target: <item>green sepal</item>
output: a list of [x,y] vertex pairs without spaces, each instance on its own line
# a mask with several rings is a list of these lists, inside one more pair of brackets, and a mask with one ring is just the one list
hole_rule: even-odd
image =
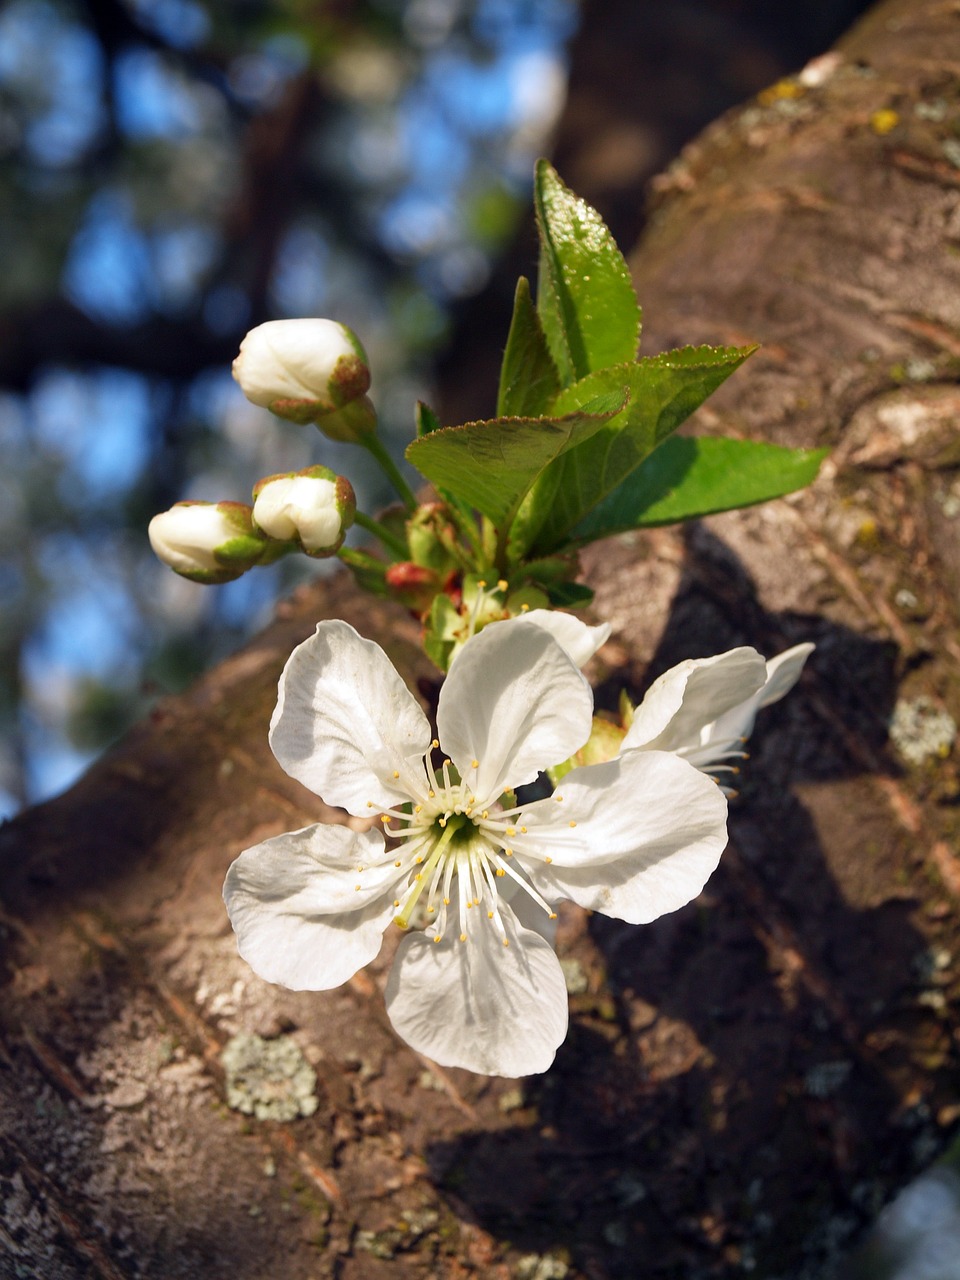
[[666,441],[612,493],[572,529],[571,538],[580,545],[624,531],[680,522],[723,511],[754,505],[798,490],[812,482],[829,450],[794,450],[767,443],[714,437],[673,437]]
[[624,258],[598,212],[566,187],[547,160],[538,161],[533,192],[540,246],[537,308],[549,350],[564,386],[594,371],[636,359],[641,327],[641,312]]
[[602,716],[594,716],[592,723],[591,733],[587,741],[572,757],[546,770],[548,776],[555,787],[575,768],[606,762],[613,759],[619,754],[625,734],[625,729]]
[[457,641],[456,634],[463,621],[459,612],[448,595],[441,593],[434,598],[425,626],[422,643],[427,657],[442,671],[447,672]]
[[531,296],[529,282],[523,276],[518,280],[511,325],[501,367],[496,416],[534,417],[546,413],[561,386],[556,367],[550,353],[539,317]]

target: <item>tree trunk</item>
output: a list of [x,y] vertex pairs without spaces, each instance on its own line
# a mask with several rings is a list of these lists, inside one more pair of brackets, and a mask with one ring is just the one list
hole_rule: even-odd
[[[647,352],[681,342],[762,340],[764,347],[699,416],[698,429],[834,449],[815,488],[788,501],[595,547],[586,558],[599,612],[616,627],[595,674],[602,705],[625,683],[635,691],[677,659],[751,642],[769,654],[804,638],[818,642],[810,676],[759,724],[731,818],[731,849],[698,902],[641,930],[567,909],[558,940],[571,985],[572,1030],[550,1073],[519,1084],[434,1068],[392,1037],[381,999],[390,950],[338,992],[296,995],[260,982],[238,958],[218,893],[228,864],[244,846],[331,815],[273,762],[265,741],[278,673],[290,649],[323,617],[342,616],[385,646],[412,681],[430,675],[409,618],[360,596],[343,577],[300,592],[261,636],[182,697],[170,699],[70,791],[0,829],[4,958],[0,1030],[0,1277],[220,1278],[533,1277],[823,1277],[891,1193],[940,1150],[956,1117],[959,862],[954,854],[960,785],[945,708],[960,716],[957,589],[960,585],[960,485],[954,428],[960,353],[958,6],[940,0],[888,0],[821,62],[719,121],[657,182],[656,210],[631,262],[648,320]],[[292,1041],[317,1072],[316,1111],[298,1118],[251,1119],[227,1107],[222,1050],[250,1032],[266,1038],[261,1059]],[[275,1085],[267,1112],[298,1111],[297,1091]],[[897,705],[896,748],[887,741],[887,719]]]

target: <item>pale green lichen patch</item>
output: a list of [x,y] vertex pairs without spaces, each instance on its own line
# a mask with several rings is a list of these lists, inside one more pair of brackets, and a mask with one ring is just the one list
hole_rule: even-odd
[[570,995],[581,995],[589,990],[589,979],[580,961],[575,958],[562,958],[560,962],[567,991]]
[[318,1102],[315,1092],[317,1077],[298,1046],[290,1037],[282,1036],[268,1041],[255,1034],[241,1033],[231,1038],[221,1053],[221,1060],[226,1076],[226,1099],[228,1106],[258,1120],[290,1121],[300,1116],[310,1116],[317,1110]]
[[914,699],[898,699],[889,726],[889,736],[901,755],[910,763],[920,765],[932,758],[944,758],[949,754],[957,734],[957,723],[951,715],[927,696],[921,696]]
[[542,1255],[534,1254],[525,1255],[518,1260],[515,1271],[516,1280],[564,1280],[569,1275],[570,1269],[568,1264],[558,1252],[550,1252]]

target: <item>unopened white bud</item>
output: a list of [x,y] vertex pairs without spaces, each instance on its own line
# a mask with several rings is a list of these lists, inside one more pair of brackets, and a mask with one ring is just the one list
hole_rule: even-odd
[[253,528],[251,507],[234,501],[217,503],[184,501],[153,517],[148,528],[149,541],[158,558],[179,574],[192,580],[209,584],[222,583],[236,578],[261,560],[268,544]]
[[366,394],[370,384],[370,374],[364,349],[350,329],[338,322],[320,318],[270,321],[256,327],[246,334],[232,368],[233,375],[248,399],[282,417],[300,423],[306,423],[339,410]]
[[354,493],[349,481],[319,464],[299,472],[272,476],[260,481],[254,490],[253,519],[258,528],[271,538],[287,541],[296,541],[307,554],[320,558],[335,554],[342,545],[346,531],[353,522],[356,508]]

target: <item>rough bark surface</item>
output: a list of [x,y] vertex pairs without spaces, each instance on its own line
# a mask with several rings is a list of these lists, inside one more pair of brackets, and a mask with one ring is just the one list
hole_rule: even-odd
[[[941,1150],[956,1123],[960,779],[954,754],[934,743],[938,712],[960,713],[960,464],[954,423],[960,398],[960,146],[960,6],[940,0],[889,0],[803,81],[788,82],[710,128],[659,183],[659,206],[632,263],[651,326],[647,351],[681,342],[763,340],[764,348],[700,416],[698,428],[834,449],[821,481],[793,500],[594,548],[588,559],[599,611],[616,628],[594,671],[601,706],[625,683],[636,692],[678,658],[751,642],[768,653],[808,637],[819,644],[808,678],[758,725],[721,868],[697,903],[642,930],[566,910],[558,940],[571,985],[572,1032],[548,1075],[519,1083],[436,1069],[393,1038],[380,996],[391,951],[338,992],[299,996],[263,984],[237,958],[218,893],[228,862],[253,841],[333,815],[275,765],[265,743],[277,675],[289,650],[321,617],[341,615],[381,642],[413,680],[429,676],[410,620],[361,598],[343,578],[302,592],[252,645],[156,712],[66,795],[0,829],[3,958],[0,1024],[0,1276],[66,1280],[443,1277],[825,1277],[890,1194]],[[317,1072],[315,1113],[292,1120],[256,1120],[227,1108],[221,1052],[241,1032],[292,1039]],[[889,713],[919,699],[920,727],[888,741]]]

